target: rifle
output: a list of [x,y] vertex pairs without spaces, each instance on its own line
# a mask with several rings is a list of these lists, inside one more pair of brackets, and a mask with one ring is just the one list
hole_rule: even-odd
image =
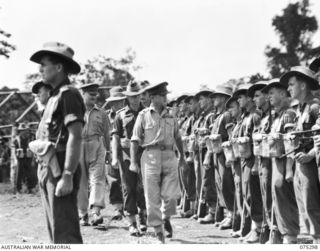
[[206,212],[206,203],[205,203],[203,198],[204,190],[203,173],[203,169],[202,171],[203,165],[202,151],[203,149],[201,145],[199,145],[199,154],[200,170],[201,188],[199,196],[198,207],[197,214],[198,218],[201,218],[205,216]]
[[318,134],[316,133],[320,133],[320,128],[316,129],[306,130],[302,131],[290,132],[290,134],[295,135],[299,135],[297,136],[301,135],[308,134],[313,134],[314,136]]
[[[281,155],[280,159],[281,158],[287,157],[287,159],[286,166],[286,175],[285,179],[289,182],[292,182],[293,180],[293,168],[294,160],[292,157],[288,157],[288,156],[292,154],[292,153],[296,153],[300,151],[310,144],[310,141],[308,141],[304,143],[299,142],[298,146],[293,149],[293,150],[282,155]],[[313,129],[311,130],[300,131],[294,132],[290,132],[291,135],[298,136],[302,136],[306,134],[311,134],[316,135],[316,133],[320,133],[320,129]],[[300,140],[308,140],[313,139],[313,137],[299,137]]]

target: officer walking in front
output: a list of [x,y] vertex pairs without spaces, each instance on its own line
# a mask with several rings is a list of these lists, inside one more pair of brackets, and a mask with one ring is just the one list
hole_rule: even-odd
[[55,151],[59,166],[52,166],[42,165],[38,172],[40,190],[46,217],[50,240],[54,243],[83,243],[80,231],[77,203],[77,195],[81,173],[79,162],[81,151],[82,128],[84,123],[84,118],[85,108],[82,97],[77,89],[71,86],[68,74],[76,74],[80,72],[80,65],[73,59],[74,51],[68,46],[59,42],[49,42],[44,44],[43,48],[32,55],[30,60],[40,64],[40,72],[44,82],[52,86],[51,96],[45,108],[38,130],[39,141],[50,142],[55,145]]
[[[140,87],[138,82],[134,81],[130,81],[124,94],[126,95],[128,105],[117,112],[114,122],[112,133],[112,166],[120,169],[120,172],[122,187],[124,202],[124,210],[129,222],[129,233],[133,236],[139,236],[140,232],[146,232],[147,228],[146,221],[146,207],[144,194],[141,179],[138,174],[129,170],[130,162],[130,142],[134,125],[139,112],[143,109],[140,100]],[[139,231],[136,220],[136,216],[139,212],[140,227],[140,231]],[[136,158],[139,160],[143,150],[139,147]]]
[[[131,160],[130,171],[139,172],[139,160],[137,156],[138,149],[141,145],[144,149],[141,159],[141,169],[147,205],[147,215],[148,225],[154,227],[157,238],[161,243],[165,243],[163,224],[164,220],[164,228],[168,233],[167,237],[172,237],[173,231],[170,221],[171,216],[176,214],[176,201],[180,195],[178,169],[178,165],[187,168],[183,151],[182,143],[176,118],[172,116],[169,110],[166,106],[167,98],[167,82],[152,85],[147,88],[151,98],[151,105],[139,113],[133,132],[131,140]],[[179,160],[175,154],[174,149],[175,144],[179,152]],[[161,213],[161,206],[163,206],[163,210]]]
[[92,216],[91,225],[95,226],[103,223],[103,218],[100,212],[105,206],[105,163],[106,159],[110,161],[110,138],[109,133],[110,131],[108,118],[106,113],[96,105],[99,85],[94,83],[89,83],[79,87],[83,98],[86,109],[85,116],[85,123],[82,134],[82,153],[80,161],[82,175],[81,176],[80,187],[78,193],[78,204],[80,220],[80,224],[84,226],[88,225],[88,208],[91,208]]

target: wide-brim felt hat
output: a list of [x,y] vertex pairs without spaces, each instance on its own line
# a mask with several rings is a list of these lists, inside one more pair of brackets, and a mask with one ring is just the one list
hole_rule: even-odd
[[96,83],[86,83],[88,84],[84,84],[80,86],[79,85],[79,89],[83,89],[82,90],[92,87],[96,87],[99,88],[100,85]]
[[254,97],[255,91],[261,90],[267,86],[267,81],[260,81],[251,86],[248,90],[248,92],[247,92],[249,97]]
[[309,69],[309,68],[302,66],[295,66],[290,69],[290,71],[282,75],[280,79],[280,83],[286,88],[288,88],[288,82],[291,77],[296,76],[301,76],[308,80],[308,83],[311,90],[316,90],[320,88],[319,83],[315,76],[314,72]]
[[311,64],[309,66],[309,67],[312,71],[317,72],[320,66],[320,57],[316,58],[311,62]]
[[200,90],[197,94],[196,92],[195,97],[199,98],[200,96],[204,96],[208,97],[214,93],[214,91],[210,89],[202,89],[204,90]]
[[48,42],[44,44],[42,49],[34,53],[30,58],[30,60],[39,64],[43,56],[50,55],[48,56],[53,55],[60,57],[66,64],[68,64],[69,73],[78,74],[81,70],[81,68],[79,64],[73,59],[74,53],[73,49],[70,47],[62,43],[58,42]]
[[141,94],[141,89],[138,81],[132,80],[131,80],[127,86],[126,91],[125,91],[122,93],[126,96],[136,96]]
[[211,95],[210,93],[210,97],[214,97],[218,95],[230,97],[232,96],[232,88],[231,86],[223,85],[218,85],[214,90],[214,91]]
[[39,91],[41,87],[45,86],[46,87],[49,89],[52,89],[51,85],[47,84],[46,84],[42,81],[38,81],[40,82],[36,82],[32,87],[32,90],[31,88],[32,93],[37,94],[38,94]]
[[143,81],[142,81],[139,83],[141,91],[141,93],[145,92],[145,90],[149,85],[150,87],[150,85],[149,81],[145,80]]
[[151,94],[167,94],[170,92],[167,89],[168,83],[166,82],[163,82],[155,84],[149,86],[144,89],[144,91],[148,91]]
[[189,102],[193,99],[198,99],[194,96],[196,95],[191,95],[187,96],[184,100],[187,104]]
[[226,108],[229,108],[231,103],[234,102],[239,102],[237,100],[237,96],[231,96],[227,101],[225,105]]
[[126,97],[123,93],[123,88],[119,86],[118,86],[111,88],[109,91],[109,96],[110,94],[109,98],[106,99],[106,102],[110,102],[117,101],[125,100],[126,98]]
[[177,104],[178,103],[179,103],[183,101],[185,101],[186,98],[190,96],[186,94],[184,94],[180,96],[176,99]]
[[268,93],[268,91],[272,88],[278,88],[287,90],[287,88],[283,85],[280,83],[280,79],[278,78],[274,78],[276,79],[272,79],[267,82],[267,84],[262,90],[263,93]]
[[237,97],[238,96],[241,94],[243,94],[248,95],[248,91],[251,86],[252,88],[252,84],[241,84],[237,90],[233,93],[233,96]]

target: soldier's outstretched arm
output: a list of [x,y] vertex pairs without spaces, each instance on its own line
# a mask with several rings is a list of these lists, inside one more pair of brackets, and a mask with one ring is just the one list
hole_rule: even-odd
[[138,146],[139,148],[138,142],[134,141],[131,141],[130,148],[130,159],[131,157],[130,163],[129,170],[133,172],[138,173],[139,171],[139,167],[138,162],[139,161],[137,158]]
[[58,182],[56,188],[55,195],[59,197],[67,195],[71,193],[73,189],[73,175],[76,170],[78,166],[80,157],[81,149],[81,142],[82,138],[81,136],[82,132],[83,124],[82,122],[75,122],[70,124],[67,128],[69,133],[68,140],[66,146],[66,153],[64,166],[64,170],[62,176]]

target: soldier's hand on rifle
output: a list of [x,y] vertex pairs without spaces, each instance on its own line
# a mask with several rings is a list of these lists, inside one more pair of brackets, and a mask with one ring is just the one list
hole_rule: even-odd
[[300,152],[296,154],[295,153],[295,158],[299,163],[304,164],[309,163],[314,157],[315,156],[306,153]]
[[130,171],[137,173],[139,172],[139,167],[137,163],[133,162],[131,162],[129,168]]
[[73,189],[73,175],[65,174],[63,174],[59,181],[58,181],[55,192],[55,196],[60,197],[65,196],[71,193]]

